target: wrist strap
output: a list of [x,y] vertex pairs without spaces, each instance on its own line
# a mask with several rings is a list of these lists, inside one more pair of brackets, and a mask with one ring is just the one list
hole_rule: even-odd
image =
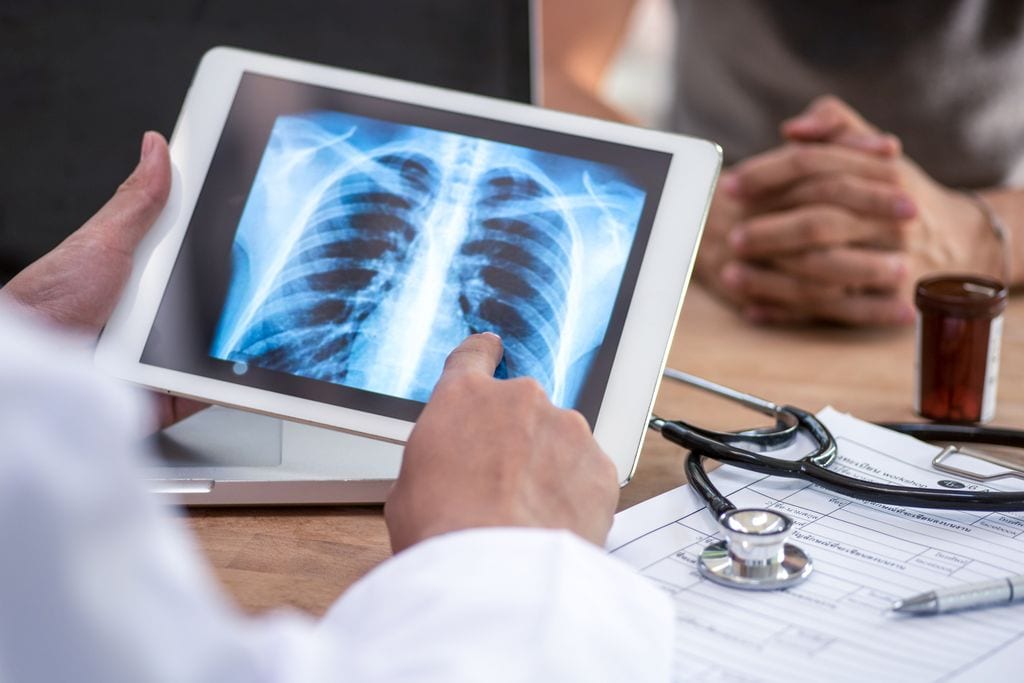
[[999,243],[1002,254],[1002,275],[1005,287],[1009,288],[1012,283],[1013,251],[1012,253],[1011,233],[1005,223],[992,206],[990,202],[977,192],[972,190],[965,190],[964,193],[981,211],[989,226]]

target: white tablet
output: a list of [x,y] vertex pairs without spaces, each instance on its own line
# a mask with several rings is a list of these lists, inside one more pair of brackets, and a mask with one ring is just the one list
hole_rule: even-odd
[[172,137],[173,182],[169,203],[137,253],[130,283],[98,345],[97,363],[116,376],[162,391],[398,442],[405,441],[451,350],[470,333],[492,330],[503,338],[506,352],[498,376],[533,376],[558,406],[580,410],[626,482],[635,466],[720,163],[720,150],[713,143],[229,48],[216,48],[203,57]]

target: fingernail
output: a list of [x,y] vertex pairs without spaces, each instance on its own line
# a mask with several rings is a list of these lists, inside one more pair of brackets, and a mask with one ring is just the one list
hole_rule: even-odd
[[743,271],[742,267],[735,263],[730,262],[724,266],[720,274],[722,282],[728,289],[738,289],[742,283],[743,277]]
[[481,333],[483,335],[490,336],[496,339],[500,342],[502,341],[500,336],[497,334],[493,332],[489,331],[485,331]]
[[147,131],[143,137],[140,156],[140,161],[144,160],[154,149],[156,142],[156,134],[152,131]]
[[902,257],[898,256],[893,256],[890,260],[890,264],[892,272],[898,279],[902,279],[907,274],[907,265]]
[[740,181],[738,177],[735,173],[729,172],[722,175],[719,183],[726,192],[734,196],[738,196],[740,193]]
[[901,145],[898,138],[890,134],[869,135],[863,138],[863,148],[871,152],[888,156],[897,156],[901,151]]
[[871,135],[861,135],[863,136],[852,137],[848,139],[848,143],[856,148],[871,152],[882,152],[887,151],[890,145],[887,139],[883,136]]
[[728,239],[729,243],[734,250],[740,250],[744,247],[746,240],[746,231],[740,227],[736,227],[729,232]]
[[907,219],[912,218],[917,215],[917,211],[916,204],[910,199],[906,197],[898,197],[893,205],[894,212],[897,217]]
[[802,115],[788,120],[785,124],[787,128],[800,130],[805,132],[809,130],[814,130],[817,126],[818,121],[816,117],[809,115]]

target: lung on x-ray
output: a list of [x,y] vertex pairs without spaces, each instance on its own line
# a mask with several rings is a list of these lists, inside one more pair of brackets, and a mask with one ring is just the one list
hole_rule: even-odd
[[613,166],[489,140],[335,112],[313,111],[276,119],[236,232],[232,252],[230,284],[209,355],[234,363],[240,373],[253,366],[417,401],[426,401],[450,351],[469,334],[489,330],[503,337],[506,375],[535,377],[558,406],[573,407],[606,332],[646,195]]

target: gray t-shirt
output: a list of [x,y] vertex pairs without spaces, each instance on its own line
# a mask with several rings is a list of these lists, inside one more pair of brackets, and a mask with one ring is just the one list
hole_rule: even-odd
[[730,163],[780,144],[779,122],[802,111],[814,97],[831,92],[848,102],[872,123],[901,137],[907,154],[940,182],[955,187],[980,187],[1024,183],[1024,3],[1017,0],[831,0],[822,3],[803,0],[678,0],[679,19],[678,86],[673,122],[674,129],[720,142]]

